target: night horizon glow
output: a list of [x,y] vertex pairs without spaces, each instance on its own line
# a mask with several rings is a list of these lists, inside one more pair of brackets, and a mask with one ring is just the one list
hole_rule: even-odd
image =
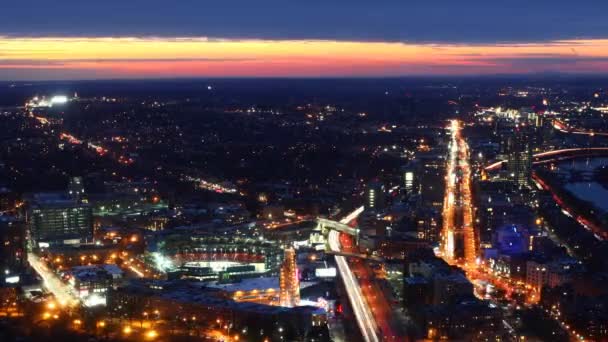
[[0,36],[0,80],[128,79],[202,77],[219,78],[250,77],[366,77],[495,75],[548,73],[595,74],[608,73],[608,39],[571,40],[558,40],[546,42],[480,44],[446,43],[411,43],[368,41],[229,39],[199,37],[26,37]]

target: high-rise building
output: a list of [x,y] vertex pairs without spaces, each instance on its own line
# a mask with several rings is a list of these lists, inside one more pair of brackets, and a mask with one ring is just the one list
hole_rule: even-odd
[[413,164],[409,164],[402,169],[403,175],[403,189],[404,195],[408,197],[419,193],[419,189],[417,178],[417,166]]
[[509,178],[516,184],[519,186],[527,186],[530,180],[532,167],[532,143],[526,130],[516,129],[513,135],[507,136],[507,169],[509,174]]
[[296,254],[294,248],[287,248],[284,252],[284,260],[280,270],[280,290],[279,297],[280,305],[284,307],[293,307],[298,305],[300,301],[300,290],[296,260]]
[[77,244],[92,241],[93,231],[92,207],[89,204],[80,202],[59,194],[37,194],[29,206],[27,220],[32,241],[37,248],[46,247],[53,245]]
[[370,210],[377,210],[375,211],[381,210],[385,208],[385,188],[383,184],[377,181],[374,181],[367,184],[365,191],[365,207]]

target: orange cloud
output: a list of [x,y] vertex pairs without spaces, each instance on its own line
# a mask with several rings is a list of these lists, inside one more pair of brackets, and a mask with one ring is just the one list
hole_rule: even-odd
[[62,78],[62,71],[72,76],[76,73],[84,78],[185,77],[241,77],[288,76],[299,77],[347,76],[387,76],[445,74],[455,75],[462,74],[522,73],[548,71],[595,73],[608,72],[608,40],[582,40],[556,41],[547,43],[462,45],[454,44],[423,44],[333,41],[251,40],[228,40],[200,38],[70,38],[60,37],[36,38],[0,37],[0,78],[9,75],[46,78]]

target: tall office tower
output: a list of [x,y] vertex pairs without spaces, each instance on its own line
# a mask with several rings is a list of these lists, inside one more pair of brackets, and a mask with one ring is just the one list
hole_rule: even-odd
[[509,175],[513,182],[519,186],[527,186],[530,181],[532,166],[532,145],[529,131],[516,128],[514,134],[507,137],[507,168]]
[[71,177],[68,186],[68,196],[73,199],[78,200],[78,201],[83,200],[85,193],[84,185],[82,177]]
[[92,207],[88,204],[79,202],[62,194],[38,194],[30,204],[28,210],[27,220],[32,241],[37,249],[54,245],[76,244],[92,241],[93,230]]
[[419,194],[419,188],[417,180],[417,173],[418,169],[417,165],[413,164],[409,164],[402,168],[403,176],[403,182],[404,180],[403,186],[404,194],[407,198],[413,195]]
[[280,305],[284,307],[293,307],[298,305],[300,301],[300,289],[297,269],[296,260],[296,254],[294,248],[286,248],[284,254],[284,260],[280,269],[280,292],[279,297]]
[[377,181],[374,181],[367,184],[365,191],[365,205],[366,209],[373,210],[381,210],[385,208],[385,189],[383,184]]

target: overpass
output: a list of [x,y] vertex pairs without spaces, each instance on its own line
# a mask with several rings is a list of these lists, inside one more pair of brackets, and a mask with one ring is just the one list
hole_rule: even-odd
[[360,231],[356,228],[351,227],[343,222],[348,222],[352,221],[352,219],[348,221],[344,221],[344,219],[339,222],[323,218],[317,218],[317,222],[324,236],[328,235],[330,230],[333,230],[357,237],[359,232]]
[[[571,148],[548,151],[537,153],[533,155],[533,164],[535,165],[575,158],[602,155],[608,155],[608,147],[589,147],[587,148]],[[499,170],[506,162],[506,160],[499,160],[485,167],[485,171],[492,171]]]
[[373,262],[382,263],[385,261],[383,258],[376,256],[360,253],[356,253],[340,251],[335,251],[329,250],[325,253],[337,256],[339,256],[350,257],[362,259]]

